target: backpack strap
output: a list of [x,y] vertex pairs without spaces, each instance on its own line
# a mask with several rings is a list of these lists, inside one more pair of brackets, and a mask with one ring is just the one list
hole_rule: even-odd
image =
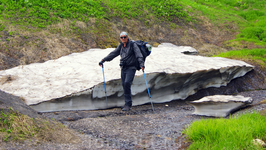
[[[140,70],[141,69],[137,58],[136,57],[135,53],[133,51],[134,57],[135,55],[136,61],[135,66],[137,70]],[[135,45],[133,45],[135,41],[130,41],[130,46],[132,51],[134,46]],[[140,51],[141,53],[141,48]]]
[[133,50],[133,43],[134,42],[130,41],[130,49]]
[[118,47],[119,50],[120,48],[120,53],[121,55],[122,45],[124,43],[120,43]]

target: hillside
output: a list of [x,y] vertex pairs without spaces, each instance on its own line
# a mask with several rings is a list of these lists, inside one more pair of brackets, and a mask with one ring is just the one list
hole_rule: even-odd
[[65,0],[18,0],[14,1],[4,0],[0,0],[0,65],[1,70],[21,65],[37,62],[43,62],[51,59],[55,59],[71,53],[85,51],[91,48],[100,48],[115,47],[119,44],[119,40],[118,36],[121,31],[127,31],[131,39],[138,40],[144,40],[155,46],[163,42],[169,42],[177,45],[188,46],[192,46],[198,50],[201,55],[210,56],[231,50],[262,48],[266,48],[266,5],[264,0],[223,0],[219,1],[215,0],[167,0],[163,1],[153,0],[141,0],[137,1],[131,0],[77,0],[73,1]]

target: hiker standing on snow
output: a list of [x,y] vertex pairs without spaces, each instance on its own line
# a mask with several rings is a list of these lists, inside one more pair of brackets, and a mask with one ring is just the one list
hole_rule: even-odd
[[[132,106],[131,91],[131,85],[133,81],[136,71],[137,68],[136,65],[139,64],[141,69],[144,70],[144,61],[143,56],[140,50],[136,44],[135,43],[131,44],[131,42],[126,32],[121,32],[120,37],[121,42],[119,46],[113,51],[103,59],[99,62],[99,66],[102,66],[105,61],[110,61],[112,60],[119,55],[121,56],[120,62],[121,72],[121,78],[122,84],[124,91],[125,104],[123,108],[121,109],[124,111],[128,111],[130,110]],[[136,62],[138,61],[139,63]]]

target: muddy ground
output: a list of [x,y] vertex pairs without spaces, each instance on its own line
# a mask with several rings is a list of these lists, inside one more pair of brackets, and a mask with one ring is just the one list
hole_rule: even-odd
[[[66,144],[54,143],[53,141],[44,143],[36,141],[32,141],[28,140],[23,143],[2,143],[0,148],[9,149],[19,149],[64,150],[68,149],[70,150],[103,149],[186,149],[190,144],[182,133],[185,127],[189,125],[191,122],[196,120],[210,117],[192,115],[194,108],[185,102],[187,101],[176,100],[168,103],[160,104],[154,104],[155,113],[153,113],[151,105],[149,104],[138,106],[134,106],[131,111],[127,112],[121,111],[121,108],[114,108],[106,110],[84,111],[70,111],[46,113],[40,114],[43,116],[54,119],[61,122],[69,128],[75,130],[75,133],[80,140],[78,143],[70,143]],[[260,102],[266,98],[266,90],[258,90],[256,91],[241,92],[240,95],[252,97],[254,101],[253,104]],[[248,111],[266,109],[266,103],[252,107],[248,107],[242,110],[233,113],[233,115]]]

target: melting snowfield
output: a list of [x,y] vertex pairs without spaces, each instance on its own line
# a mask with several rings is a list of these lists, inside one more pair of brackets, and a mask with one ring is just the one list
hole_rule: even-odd
[[[23,98],[27,104],[36,110],[41,112],[45,112],[65,110],[88,110],[103,109],[111,107],[116,107],[124,105],[123,92],[120,80],[120,72],[119,61],[120,57],[115,58],[113,61],[104,63],[104,69],[107,92],[107,97],[108,105],[106,105],[105,94],[104,90],[102,68],[98,66],[98,62],[104,57],[110,53],[114,48],[106,49],[91,49],[82,53],[76,53],[43,63],[36,63],[28,65],[15,67],[11,69],[0,71],[0,89],[6,92]],[[193,55],[187,55],[183,53],[194,53],[198,52],[193,47],[176,46],[168,43],[164,43],[156,47],[154,47],[150,56],[146,58],[145,67],[145,71],[153,102],[158,103],[166,102],[177,99],[185,99],[199,90],[204,88],[225,86],[233,79],[244,75],[253,69],[253,66],[241,61],[217,57],[205,57]],[[146,91],[146,86],[142,71],[137,71],[132,87],[133,105],[140,105],[150,102],[149,98]]]

